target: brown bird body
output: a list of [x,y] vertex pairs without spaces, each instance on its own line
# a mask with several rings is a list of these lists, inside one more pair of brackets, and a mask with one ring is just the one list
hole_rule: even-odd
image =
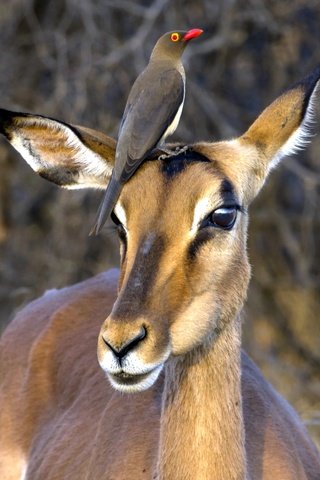
[[185,98],[185,74],[181,59],[182,54],[189,40],[198,36],[203,32],[199,29],[194,29],[187,31],[169,32],[162,36],[157,42],[152,52],[148,65],[136,80],[130,92],[120,126],[115,158],[115,163],[112,175],[97,215],[97,220],[91,232],[97,234],[100,230],[112,211],[120,195],[123,184],[131,177],[142,162],[146,159],[153,149],[162,144],[168,135],[174,132],[179,122]]

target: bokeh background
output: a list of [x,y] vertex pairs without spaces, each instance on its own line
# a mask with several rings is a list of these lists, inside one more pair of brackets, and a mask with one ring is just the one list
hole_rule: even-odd
[[[243,132],[263,108],[285,89],[320,64],[320,0],[140,0],[1,0],[0,5],[0,106],[13,110],[39,113],[95,128],[115,137],[130,86],[147,62],[151,50],[159,35],[169,30],[202,27],[206,33],[186,51],[184,62],[187,72],[187,97],[181,123],[172,140],[188,142],[228,138]],[[249,249],[253,274],[245,316],[244,344],[266,375],[299,411],[315,439],[320,441],[320,249],[319,245],[320,141],[320,134],[305,153],[287,159],[272,176],[251,210]],[[49,288],[63,286],[89,277],[117,263],[117,240],[106,228],[98,238],[88,237],[102,193],[90,191],[70,192],[62,191],[37,177],[5,141],[0,140],[0,323],[2,329],[17,309]]]

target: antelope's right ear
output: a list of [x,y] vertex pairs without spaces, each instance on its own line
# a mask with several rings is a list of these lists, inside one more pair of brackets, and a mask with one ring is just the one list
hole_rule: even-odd
[[22,156],[35,172],[44,178],[62,187],[70,189],[88,188],[105,189],[110,178],[114,162],[116,143],[113,139],[97,131],[83,127],[69,125],[63,122],[43,116],[23,113],[18,113],[0,109],[0,131]]
[[[315,132],[315,127],[318,119],[320,103],[320,65],[310,75],[287,90],[267,107],[244,134],[236,141],[242,152],[242,159],[236,167],[243,172],[244,188],[250,201],[258,193],[269,173],[284,157],[294,154],[305,148],[310,142]],[[245,186],[250,184],[250,189]]]

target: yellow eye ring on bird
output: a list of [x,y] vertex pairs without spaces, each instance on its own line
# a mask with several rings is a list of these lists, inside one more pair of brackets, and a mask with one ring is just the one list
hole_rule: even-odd
[[176,33],[172,33],[171,35],[171,39],[174,43],[175,42],[179,41],[180,37],[180,35],[179,34],[175,32]]

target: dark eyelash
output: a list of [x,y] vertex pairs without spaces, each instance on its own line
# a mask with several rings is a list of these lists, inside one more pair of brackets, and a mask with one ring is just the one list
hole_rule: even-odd
[[247,215],[247,213],[248,213],[246,208],[245,207],[240,205],[237,205],[235,206],[238,211],[241,211],[239,212],[245,215]]

